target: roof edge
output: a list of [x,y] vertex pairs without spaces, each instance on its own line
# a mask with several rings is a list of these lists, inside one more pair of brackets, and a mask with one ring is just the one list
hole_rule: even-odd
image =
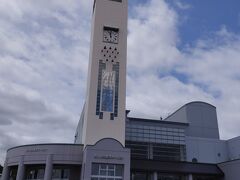
[[166,120],[170,117],[172,116],[185,107],[190,106],[188,105],[200,103],[201,104],[205,104],[212,107],[216,109],[217,108],[213,105],[209,103],[202,101],[194,101],[187,103],[183,105],[168,116],[163,120]]
[[23,147],[34,146],[49,145],[64,145],[79,146],[83,146],[83,144],[79,144],[69,143],[44,143],[40,144],[30,144],[17,146],[7,149],[7,152],[13,149],[15,149]]

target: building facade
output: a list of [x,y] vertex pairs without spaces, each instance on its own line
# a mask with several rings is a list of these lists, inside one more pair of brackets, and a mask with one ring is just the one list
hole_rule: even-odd
[[[38,144],[15,147],[8,150],[4,168],[2,180],[7,180],[42,179],[46,180],[55,179],[63,179],[70,180],[81,179],[106,180],[110,179],[153,180],[239,180],[240,171],[240,137],[235,138],[228,140],[220,140],[219,136],[216,112],[216,108],[213,106],[204,102],[192,102],[185,105],[164,120],[134,118],[127,115],[129,111],[126,112],[125,123],[126,121],[125,135],[126,133],[125,147],[117,140],[110,138],[106,138],[99,140],[95,145],[89,145],[84,148],[84,144]],[[87,171],[83,177],[83,170]]]
[[127,20],[128,4],[127,0],[95,0],[93,6],[93,16],[87,87],[86,100],[76,132],[74,144],[37,144],[14,147],[8,150],[3,171],[2,180],[80,180],[195,180],[239,180],[240,174],[240,137],[229,140],[220,140],[219,135],[216,107],[204,102],[192,102],[184,105],[165,119],[146,119],[129,117],[125,107],[126,86]]

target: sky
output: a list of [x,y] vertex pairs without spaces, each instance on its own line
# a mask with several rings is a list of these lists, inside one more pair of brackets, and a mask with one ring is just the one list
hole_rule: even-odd
[[[129,0],[127,76],[127,87],[126,108],[132,111],[129,116],[159,119],[167,116],[185,104],[192,101],[204,101],[216,106],[221,139],[228,139],[240,135],[240,7],[240,0]],[[27,0],[0,0],[0,165],[4,161],[6,150],[11,147],[24,144],[45,143],[72,143],[77,125],[85,98],[86,83],[91,30],[92,0],[43,0],[39,1]]]

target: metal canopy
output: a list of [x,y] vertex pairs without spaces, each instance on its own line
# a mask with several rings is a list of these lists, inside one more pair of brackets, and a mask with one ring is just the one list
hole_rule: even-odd
[[184,162],[168,162],[152,160],[142,160],[132,159],[131,162],[131,171],[156,171],[166,173],[172,173],[191,174],[198,174],[209,175],[224,176],[224,174],[216,164],[212,164]]

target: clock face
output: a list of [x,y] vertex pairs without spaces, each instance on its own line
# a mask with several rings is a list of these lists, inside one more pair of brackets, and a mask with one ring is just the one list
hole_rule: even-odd
[[114,28],[104,27],[103,38],[103,40],[104,42],[113,43],[117,44],[118,42],[119,34],[119,30],[116,28]]

